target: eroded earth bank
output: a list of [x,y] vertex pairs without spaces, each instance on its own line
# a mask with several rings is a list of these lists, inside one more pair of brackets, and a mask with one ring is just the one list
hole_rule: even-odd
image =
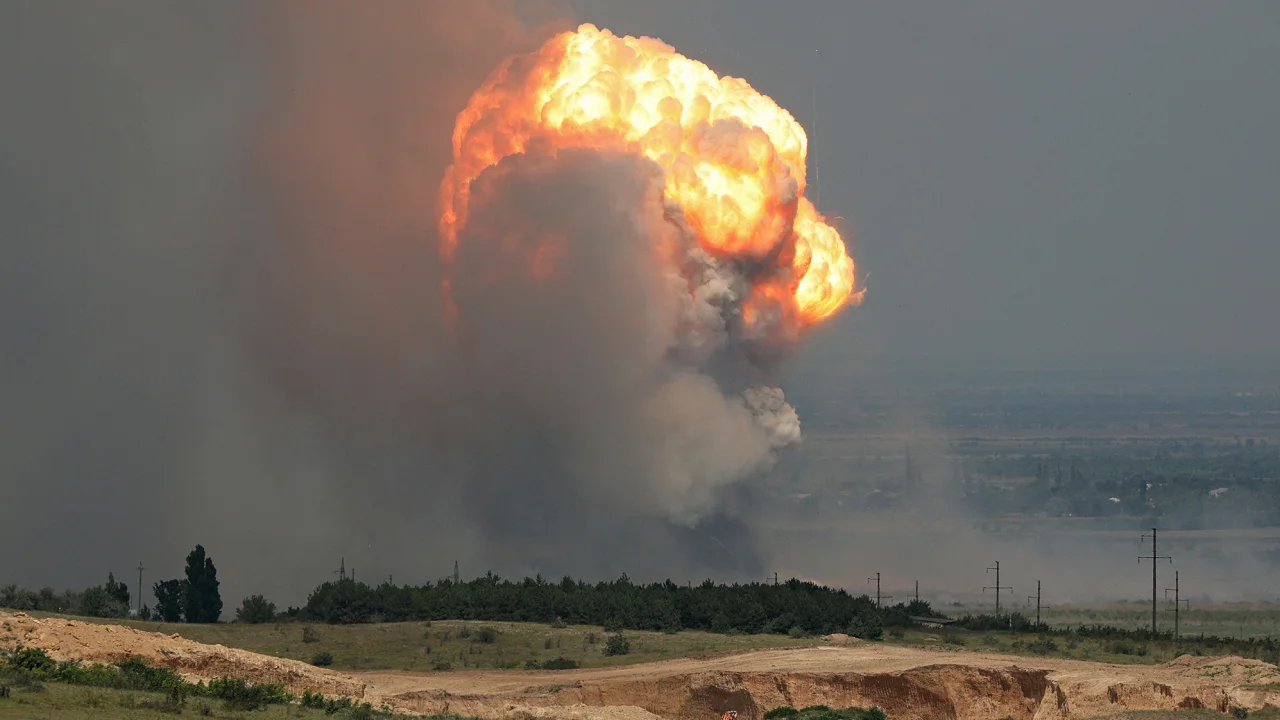
[[257,682],[282,682],[295,694],[307,690],[353,697],[417,714],[452,713],[489,718],[631,718],[714,719],[727,710],[737,710],[743,720],[758,720],[766,710],[780,705],[879,706],[894,720],[1000,720],[1057,720],[1103,717],[1127,710],[1205,708],[1225,713],[1238,706],[1252,710],[1280,703],[1280,672],[1274,665],[1240,658],[1181,658],[1163,665],[1120,665],[854,643],[803,649],[758,651],[703,659],[688,659],[603,669],[559,671],[488,671],[429,673],[342,673],[217,645],[203,645],[175,636],[58,618],[36,619],[21,613],[0,613],[0,645],[41,647],[57,658],[109,663],[137,654],[150,663],[171,667],[193,680],[225,676],[247,677]]

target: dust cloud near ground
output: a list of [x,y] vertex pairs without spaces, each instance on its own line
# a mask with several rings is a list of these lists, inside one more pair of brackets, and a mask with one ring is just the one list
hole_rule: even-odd
[[760,651],[601,669],[561,671],[469,671],[422,674],[388,672],[338,673],[243,651],[203,645],[173,636],[57,618],[36,619],[22,613],[0,613],[0,647],[26,646],[45,649],[55,658],[114,663],[136,654],[149,663],[171,667],[192,680],[238,675],[259,682],[283,682],[291,692],[309,691],[357,697],[376,706],[386,703],[403,712],[502,718],[576,717],[585,720],[661,718],[704,720],[734,709],[746,720],[757,720],[768,710],[780,706],[879,706],[894,718],[913,720],[996,720],[1007,716],[1021,720],[1059,720],[1106,717],[1126,710],[1206,708],[1222,712],[1280,704],[1280,670],[1254,659],[1182,657],[1161,666],[1121,665],[885,646],[880,644],[833,640],[831,645],[805,649]]

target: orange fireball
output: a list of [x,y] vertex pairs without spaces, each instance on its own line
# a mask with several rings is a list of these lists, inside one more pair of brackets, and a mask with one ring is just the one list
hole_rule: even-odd
[[505,157],[535,149],[595,148],[635,153],[659,165],[666,179],[666,201],[678,204],[699,245],[715,257],[745,262],[756,268],[742,314],[746,322],[766,312],[784,314],[802,325],[822,320],[847,304],[860,302],[863,292],[854,292],[854,265],[839,234],[805,197],[807,135],[792,115],[739,78],[723,77],[655,38],[619,37],[586,23],[573,32],[558,34],[533,55],[510,58],[489,77],[458,117],[453,137],[454,161],[441,186],[441,253],[449,259],[458,241],[458,230],[466,224],[471,182]]

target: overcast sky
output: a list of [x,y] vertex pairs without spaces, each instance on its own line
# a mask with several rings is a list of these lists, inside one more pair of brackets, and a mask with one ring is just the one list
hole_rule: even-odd
[[999,0],[889,2],[717,0],[570,0],[579,17],[622,34],[655,35],[724,74],[739,75],[792,111],[810,132],[810,180],[820,167],[821,210],[855,222],[858,273],[870,276],[866,304],[845,314],[811,351],[839,356],[851,348],[890,355],[1003,356],[1270,355],[1280,354],[1280,135],[1280,95],[1274,73],[1280,62],[1280,5],[1273,2],[1208,3],[1186,0],[1057,3]]

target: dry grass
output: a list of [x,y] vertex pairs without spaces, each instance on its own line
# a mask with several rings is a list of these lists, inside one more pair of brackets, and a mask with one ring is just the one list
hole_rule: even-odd
[[[819,639],[795,639],[778,635],[725,635],[688,631],[672,634],[630,631],[624,633],[630,642],[630,654],[606,657],[603,651],[608,634],[599,627],[581,626],[554,628],[547,624],[456,621],[393,623],[342,626],[296,623],[194,625],[78,618],[85,621],[127,625],[141,630],[180,635],[188,639],[308,662],[323,651],[333,656],[332,670],[369,670],[506,669],[523,668],[528,661],[539,663],[562,656],[586,667],[602,667],[708,655],[747,650],[810,646],[822,643]],[[491,628],[496,632],[493,642],[482,642],[480,629]],[[317,641],[303,642],[304,627],[310,627]]]

